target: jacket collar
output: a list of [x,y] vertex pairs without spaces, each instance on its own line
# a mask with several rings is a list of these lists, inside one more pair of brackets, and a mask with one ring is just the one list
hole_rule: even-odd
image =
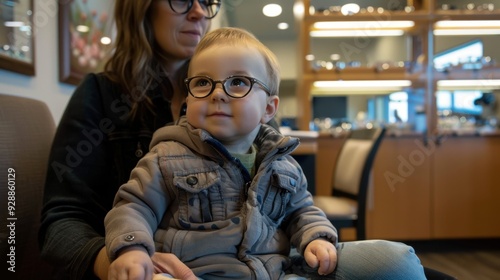
[[[221,156],[228,158],[233,158],[218,140],[214,138],[207,132],[201,129],[195,128],[187,123],[186,117],[181,117],[177,125],[162,127],[154,133],[150,148],[162,141],[174,141],[182,143],[191,149],[211,158],[221,160]],[[254,142],[258,150],[256,158],[256,164],[260,164],[261,162],[275,158],[277,156],[283,156],[290,153],[297,148],[300,139],[288,136],[284,136],[271,126],[265,124],[262,125]]]

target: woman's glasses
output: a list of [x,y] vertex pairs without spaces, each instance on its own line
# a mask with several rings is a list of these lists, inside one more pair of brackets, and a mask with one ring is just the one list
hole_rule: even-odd
[[254,84],[258,84],[268,95],[271,95],[270,91],[266,85],[262,82],[257,79],[252,77],[235,75],[236,76],[231,76],[223,80],[214,80],[207,76],[196,76],[189,78],[185,79],[185,83],[187,87],[189,92],[193,97],[198,98],[204,98],[210,95],[214,90],[217,83],[221,83],[224,91],[227,95],[233,98],[242,98],[246,96],[252,89]]
[[[211,19],[216,16],[220,9],[222,1],[220,0],[198,0],[198,1],[204,12],[204,18]],[[189,12],[193,5],[195,0],[168,0],[169,4],[171,8],[175,13],[180,14],[185,14]]]

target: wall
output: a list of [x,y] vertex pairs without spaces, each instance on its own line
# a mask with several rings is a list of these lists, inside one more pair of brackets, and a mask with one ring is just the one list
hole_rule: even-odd
[[35,76],[31,77],[0,69],[0,93],[22,96],[37,99],[46,102],[49,107],[56,122],[58,122],[75,87],[58,82],[58,45],[57,22],[57,0],[35,0],[34,3],[34,25],[33,30],[35,46]]
[[[58,38],[58,0],[34,0],[34,15],[33,17],[34,25],[33,29],[35,46],[35,76],[27,76],[0,69],[0,93],[26,97],[37,99],[45,102],[48,106],[57,124],[58,123],[71,96],[76,86],[66,84],[59,82]],[[217,16],[218,21],[212,21],[212,26],[215,28],[220,26],[226,22],[223,16]],[[220,14],[224,15],[225,12],[221,10]]]
[[297,114],[297,103],[295,98],[296,94],[296,87],[297,67],[297,44],[295,40],[261,40],[276,55],[281,67],[281,76],[282,80],[280,84],[280,93],[279,91],[280,101],[279,109],[277,115],[278,119],[284,117],[295,117]]

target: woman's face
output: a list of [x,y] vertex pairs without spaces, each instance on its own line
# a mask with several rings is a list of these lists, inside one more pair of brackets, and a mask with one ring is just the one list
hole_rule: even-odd
[[158,44],[163,50],[165,55],[174,59],[186,59],[192,56],[197,45],[208,30],[210,25],[210,19],[206,19],[204,12],[199,1],[193,1],[193,5],[187,13],[183,14],[175,13],[171,8],[167,0],[153,0],[151,11],[153,30],[155,38]]

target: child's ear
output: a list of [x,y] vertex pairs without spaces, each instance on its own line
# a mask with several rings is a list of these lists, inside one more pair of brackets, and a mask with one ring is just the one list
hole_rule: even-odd
[[273,119],[277,112],[279,104],[279,97],[275,95],[273,95],[268,97],[267,98],[266,110],[265,112],[261,119],[261,123],[266,124],[264,123],[268,123],[271,119]]

